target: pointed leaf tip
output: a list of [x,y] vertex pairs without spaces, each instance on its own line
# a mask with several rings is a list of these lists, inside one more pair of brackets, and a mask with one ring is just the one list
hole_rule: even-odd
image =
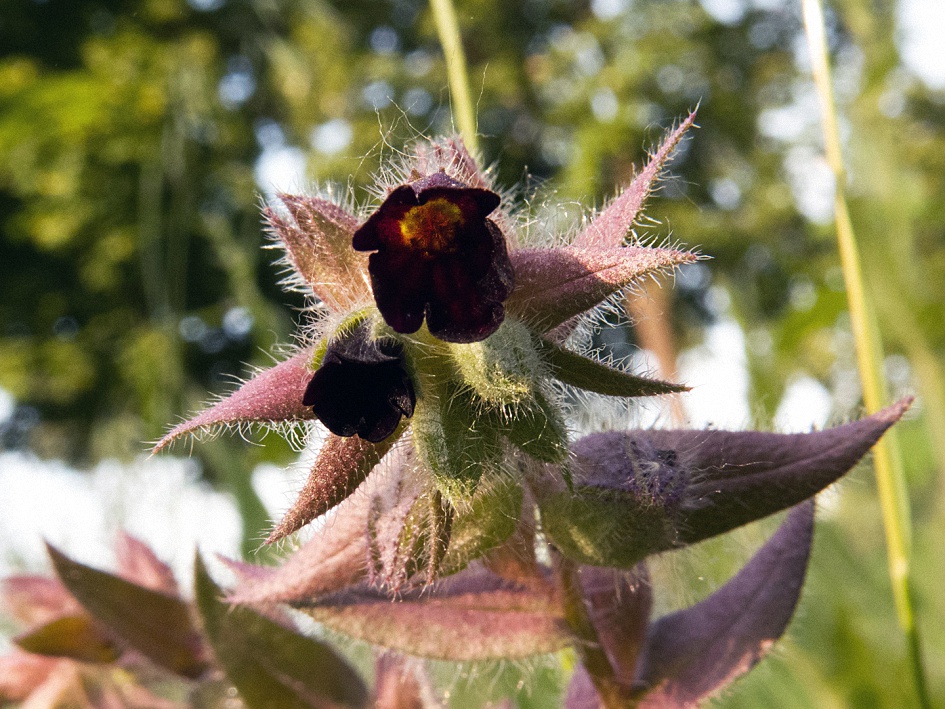
[[679,451],[680,459],[699,475],[687,489],[678,526],[681,544],[690,544],[724,532],[794,505],[818,493],[851,470],[879,439],[910,407],[912,399],[908,397],[864,419],[826,430],[803,434],[779,434],[750,431],[742,432],[710,431],[701,432],[669,431],[647,433],[659,445]]
[[279,197],[289,212],[292,219],[283,219],[270,208],[264,212],[273,233],[278,237],[285,249],[288,262],[302,279],[310,286],[317,297],[335,312],[341,312],[369,296],[366,255],[351,249],[351,239],[358,226],[358,220],[339,206],[326,200],[311,196],[280,194]]
[[630,185],[597,216],[585,228],[574,241],[574,247],[614,247],[623,245],[647,198],[652,192],[665,164],[684,135],[694,124],[696,112],[694,110],[677,128],[668,134],[642,171],[635,176]]
[[774,535],[730,581],[706,599],[692,607],[661,618],[651,626],[637,674],[637,687],[653,688],[644,698],[639,707],[651,709],[662,707],[695,707],[702,700],[716,693],[753,667],[783,634],[794,613],[802,588],[812,543],[815,504],[810,500],[796,507]]
[[293,505],[264,542],[270,545],[293,533],[340,503],[356,489],[390,449],[399,437],[399,431],[378,443],[370,443],[359,436],[341,437],[334,434],[329,435],[315,461],[306,482]]
[[182,437],[195,432],[222,426],[252,423],[267,424],[310,420],[314,418],[311,408],[304,406],[302,402],[306,388],[313,374],[307,366],[312,356],[311,352],[305,351],[259,373],[225,398],[196,416],[176,426],[154,446],[152,453],[158,452]]
[[516,279],[516,287],[506,304],[508,313],[530,324],[539,332],[546,332],[575,316],[592,308],[645,275],[671,269],[679,265],[697,260],[698,256],[690,252],[668,249],[633,246],[612,246],[608,247],[566,247],[547,249],[521,249],[510,252]]
[[235,607],[221,600],[222,592],[209,575],[202,559],[198,554],[195,564],[196,599],[205,630],[216,657],[249,709],[265,709],[278,706],[287,709],[308,709],[315,707],[359,709],[368,705],[368,692],[358,673],[327,645],[282,626],[247,607]]
[[47,543],[47,550],[60,580],[85,609],[111,633],[160,666],[187,677],[198,677],[207,666],[205,650],[199,632],[192,623],[188,606],[180,599],[163,593],[142,587],[121,578],[74,561]]

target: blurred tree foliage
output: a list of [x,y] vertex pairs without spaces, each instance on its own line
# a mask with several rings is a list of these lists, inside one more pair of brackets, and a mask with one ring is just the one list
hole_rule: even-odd
[[[18,407],[0,429],[0,444],[86,464],[105,456],[132,456],[171,423],[245,372],[244,363],[264,364],[273,344],[287,341],[301,298],[281,293],[259,218],[259,194],[278,165],[306,163],[308,180],[353,187],[360,201],[370,172],[413,136],[451,131],[444,65],[427,7],[419,0],[1,0],[0,19],[0,386],[14,396]],[[618,0],[458,0],[486,159],[495,162],[500,185],[541,191],[549,187],[585,206],[602,204],[670,125],[698,104],[700,126],[680,148],[669,180],[647,211],[662,223],[640,225],[638,234],[699,245],[715,259],[683,273],[673,294],[675,326],[682,347],[697,343],[706,323],[734,317],[746,333],[753,409],[769,421],[794,377],[812,376],[831,392],[836,416],[848,415],[860,400],[829,211],[830,189],[796,4],[766,1]],[[930,566],[941,572],[941,548],[923,531],[945,520],[945,292],[945,90],[927,87],[901,63],[893,4],[839,0],[829,27],[844,118],[855,222],[888,348],[894,387],[921,393],[921,418],[902,429],[916,504],[919,595],[932,628],[945,612]],[[822,544],[845,560],[812,582],[818,604],[797,636],[817,659],[789,650],[790,672],[751,675],[732,706],[763,701],[766,682],[785,691],[801,675],[811,677],[796,705],[891,706],[910,690],[884,579],[876,502],[866,485],[846,494]],[[265,525],[264,513],[247,482],[251,469],[262,458],[286,459],[290,452],[270,437],[264,449],[221,442],[202,450],[207,476],[237,493],[251,541]],[[945,639],[930,638],[934,685],[942,689]]]

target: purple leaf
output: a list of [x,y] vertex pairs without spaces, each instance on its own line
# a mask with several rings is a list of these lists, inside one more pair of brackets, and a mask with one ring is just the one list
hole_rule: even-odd
[[142,587],[118,577],[71,560],[47,543],[47,549],[60,580],[91,615],[114,635],[159,665],[187,677],[198,677],[207,666],[205,650],[198,631],[191,621],[189,607],[178,598]]
[[371,443],[358,436],[342,437],[330,433],[314,463],[306,483],[299,493],[296,501],[264,542],[271,544],[293,533],[340,503],[356,489],[390,449],[398,436],[392,435],[378,443]]
[[[630,493],[627,515],[632,512],[640,495],[654,499],[653,513],[662,511],[668,532],[645,540],[647,554],[694,543],[730,530],[796,504],[816,494],[850,470],[891,425],[899,419],[912,403],[906,399],[860,421],[823,431],[805,434],[680,430],[662,430],[600,433],[587,436],[574,444],[576,484],[600,490],[602,501]],[[584,516],[590,524],[598,520],[602,528],[588,537],[587,548],[600,550],[604,532],[608,529],[606,516],[589,508]],[[617,565],[618,559],[586,560],[600,565]],[[589,504],[594,500],[586,494],[576,500]],[[572,515],[572,526],[581,520]]]
[[300,609],[332,629],[378,645],[421,657],[457,661],[470,661],[503,658],[513,658],[556,651],[572,640],[564,621],[556,591],[550,583],[514,584],[476,565],[423,589],[414,589],[395,598],[366,585],[346,590]]
[[692,607],[661,618],[651,626],[637,675],[637,686],[654,688],[644,698],[640,705],[649,709],[691,707],[720,690],[754,666],[768,651],[785,630],[794,612],[804,580],[813,535],[814,503],[809,501],[793,510],[777,532],[727,584],[703,601]]
[[118,564],[118,572],[121,577],[131,582],[149,589],[175,596],[179,595],[179,589],[170,567],[160,560],[151,549],[145,543],[122,530],[119,535],[116,545],[116,552]]
[[590,222],[574,241],[574,246],[583,247],[611,247],[622,246],[671,153],[696,119],[693,111],[681,124],[666,137],[660,147],[651,157],[645,168],[635,176],[629,187],[615,199],[595,218]]
[[202,430],[212,429],[216,427],[252,423],[268,424],[309,420],[314,418],[311,408],[304,406],[302,402],[305,390],[313,375],[307,366],[312,356],[307,350],[268,369],[262,371],[228,396],[191,419],[176,426],[157,443],[152,452],[157,452],[183,436]]
[[291,215],[291,219],[283,219],[271,209],[264,210],[271,231],[278,237],[285,249],[288,262],[300,277],[333,312],[344,312],[371,296],[367,271],[367,257],[351,248],[352,237],[358,226],[358,220],[336,204],[314,197],[283,194],[279,196]]
[[337,507],[310,539],[281,566],[274,569],[255,567],[248,573],[239,573],[240,583],[230,597],[231,602],[243,604],[302,603],[357,583],[367,575],[373,552],[374,563],[381,566],[393,549],[377,549],[377,534],[390,541],[389,546],[396,548],[407,512],[418,494],[413,478],[405,479],[404,463],[392,454],[368,478],[362,486]]
[[195,582],[197,602],[204,628],[216,657],[249,709],[265,709],[272,707],[291,709],[334,709],[367,707],[369,693],[355,670],[327,645],[286,628],[247,607],[234,607],[220,599],[221,591],[208,574],[202,559],[198,556],[195,566]]
[[56,618],[68,615],[75,615],[81,612],[81,606],[58,580],[34,575],[23,575],[4,578],[0,583],[0,597],[7,612],[25,625],[37,625],[44,624]]
[[64,616],[14,637],[13,642],[25,651],[36,654],[55,657],[64,657],[91,663],[110,663],[117,659],[120,652],[89,616],[84,614],[78,615]]
[[483,175],[461,139],[457,138],[448,138],[440,141],[418,143],[416,147],[416,170],[419,174],[428,175],[436,173],[442,169],[452,178],[473,188],[490,189],[490,185]]
[[670,269],[676,266],[697,260],[697,256],[687,252],[656,248],[612,246],[608,248],[584,248],[572,247],[513,250],[510,255],[515,273],[516,287],[506,304],[507,313],[526,322],[540,332],[546,332],[575,316],[592,308],[646,274]]

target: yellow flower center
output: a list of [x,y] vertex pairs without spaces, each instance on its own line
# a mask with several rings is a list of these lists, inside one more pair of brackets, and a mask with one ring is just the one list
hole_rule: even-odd
[[456,249],[455,238],[457,229],[465,223],[460,207],[445,198],[441,197],[409,209],[400,221],[400,228],[405,244],[413,248],[429,252],[448,252]]

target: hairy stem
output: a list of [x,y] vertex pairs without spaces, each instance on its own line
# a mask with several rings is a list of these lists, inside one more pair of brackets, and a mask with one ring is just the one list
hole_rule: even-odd
[[[886,384],[882,366],[883,353],[877,325],[866,293],[858,248],[846,199],[845,174],[831,80],[821,0],[801,0],[810,51],[813,77],[822,107],[822,124],[827,158],[836,178],[835,215],[838,243],[864,400],[867,410],[871,413],[880,409],[887,398]],[[931,707],[926,683],[921,646],[912,597],[910,573],[911,532],[909,503],[901,456],[895,431],[890,431],[874,448],[874,463],[886,537],[888,565],[898,619],[907,640],[918,700],[922,707]]]
[[478,155],[478,139],[474,109],[470,93],[465,54],[463,49],[460,31],[455,9],[451,0],[429,0],[438,34],[445,58],[454,119],[466,146],[473,155]]

